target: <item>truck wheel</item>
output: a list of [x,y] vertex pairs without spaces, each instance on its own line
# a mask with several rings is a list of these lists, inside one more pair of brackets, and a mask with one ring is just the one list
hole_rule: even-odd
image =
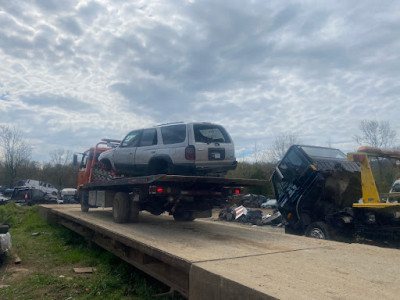
[[331,239],[331,235],[330,234],[328,225],[323,222],[314,222],[307,227],[305,234],[308,238],[309,237],[320,239],[324,239],[327,240]]
[[135,201],[132,201],[131,204],[130,210],[130,214],[129,221],[132,222],[138,222],[139,220],[139,213],[140,209],[139,202]]
[[126,193],[121,192],[117,192],[114,197],[113,204],[112,213],[113,211],[113,218],[116,223],[124,223],[128,222],[129,218],[129,195]]
[[87,212],[89,211],[88,198],[88,192],[81,192],[80,195],[81,211],[83,212]]
[[193,216],[192,212],[186,211],[182,212],[175,213],[173,214],[174,220],[180,222],[189,222],[194,220],[195,218]]

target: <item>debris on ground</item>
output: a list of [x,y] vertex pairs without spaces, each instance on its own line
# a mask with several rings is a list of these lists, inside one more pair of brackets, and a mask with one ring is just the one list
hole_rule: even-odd
[[19,256],[15,254],[14,256],[15,256],[14,260],[14,264],[20,264],[22,261]]
[[261,208],[276,209],[277,207],[277,200],[275,199],[267,199],[267,201],[261,204]]
[[263,215],[263,212],[260,210],[250,210],[242,205],[238,207],[234,206],[223,209],[219,212],[219,220],[228,221],[235,221],[259,226],[263,225],[278,226],[282,223],[282,217],[279,211],[275,210],[273,214],[269,214]]
[[248,214],[244,214],[238,218],[238,222],[239,221],[243,223],[249,223],[253,225],[258,225],[258,226],[262,225],[262,211],[260,210],[254,210],[250,211],[250,210],[246,213]]
[[235,220],[236,214],[234,209],[230,208],[224,208],[226,209],[222,209],[219,213],[219,218],[220,220],[231,221]]
[[3,224],[2,229],[0,236],[0,266],[1,266],[6,255],[10,252],[12,245],[11,240],[11,236],[9,232],[8,231],[8,226],[4,226]]
[[262,224],[265,225],[272,225],[279,226],[281,225],[283,220],[280,212],[276,210],[272,215],[268,214],[262,217]]
[[87,273],[93,273],[95,270],[95,268],[89,267],[85,267],[83,268],[73,268],[74,272],[78,274]]
[[250,194],[246,194],[246,195],[242,197],[244,198],[240,200],[239,205],[243,205],[244,207],[251,208],[260,208],[262,203],[266,202],[268,200],[265,196],[261,195]]
[[246,215],[248,211],[247,210],[244,206],[240,205],[242,206],[237,207],[235,210],[235,219],[237,219],[244,215]]

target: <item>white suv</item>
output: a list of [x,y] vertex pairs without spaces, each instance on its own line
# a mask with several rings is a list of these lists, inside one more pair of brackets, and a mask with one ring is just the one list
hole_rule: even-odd
[[229,170],[235,169],[237,164],[234,152],[234,146],[231,138],[225,129],[220,125],[209,123],[173,123],[160,125],[150,128],[135,130],[127,134],[118,147],[102,153],[98,159],[105,165],[106,169],[112,169],[118,174],[123,174],[132,176],[143,175],[166,174],[195,175],[204,175],[208,174],[217,175],[223,175]]

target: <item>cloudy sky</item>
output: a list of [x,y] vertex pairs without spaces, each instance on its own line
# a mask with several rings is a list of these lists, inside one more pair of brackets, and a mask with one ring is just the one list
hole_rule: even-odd
[[224,125],[231,134],[236,144],[237,157],[244,157],[255,149],[267,149],[277,135],[289,132],[298,135],[303,143],[324,146],[330,145],[346,151],[356,149],[352,137],[359,132],[359,122],[364,119],[389,121],[393,128],[399,128],[400,59],[400,1],[234,1],[198,1],[166,0],[118,1],[0,0],[0,123],[18,126],[34,147],[32,159],[42,161],[49,160],[49,151],[60,148],[82,151],[104,137],[120,139],[130,130],[172,121],[212,121]]

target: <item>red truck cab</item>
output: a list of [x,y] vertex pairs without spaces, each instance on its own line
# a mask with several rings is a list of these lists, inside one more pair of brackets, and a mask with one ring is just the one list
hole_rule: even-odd
[[[95,171],[102,169],[98,160],[99,155],[104,152],[109,150],[120,141],[114,140],[104,140],[98,143],[97,143],[95,147],[91,147],[82,154],[82,158],[79,167],[77,189],[79,190],[82,186],[84,184],[92,182],[101,181],[105,179],[103,177],[108,174],[99,173],[102,171]],[[77,164],[77,157],[78,156],[74,155],[74,164]]]

